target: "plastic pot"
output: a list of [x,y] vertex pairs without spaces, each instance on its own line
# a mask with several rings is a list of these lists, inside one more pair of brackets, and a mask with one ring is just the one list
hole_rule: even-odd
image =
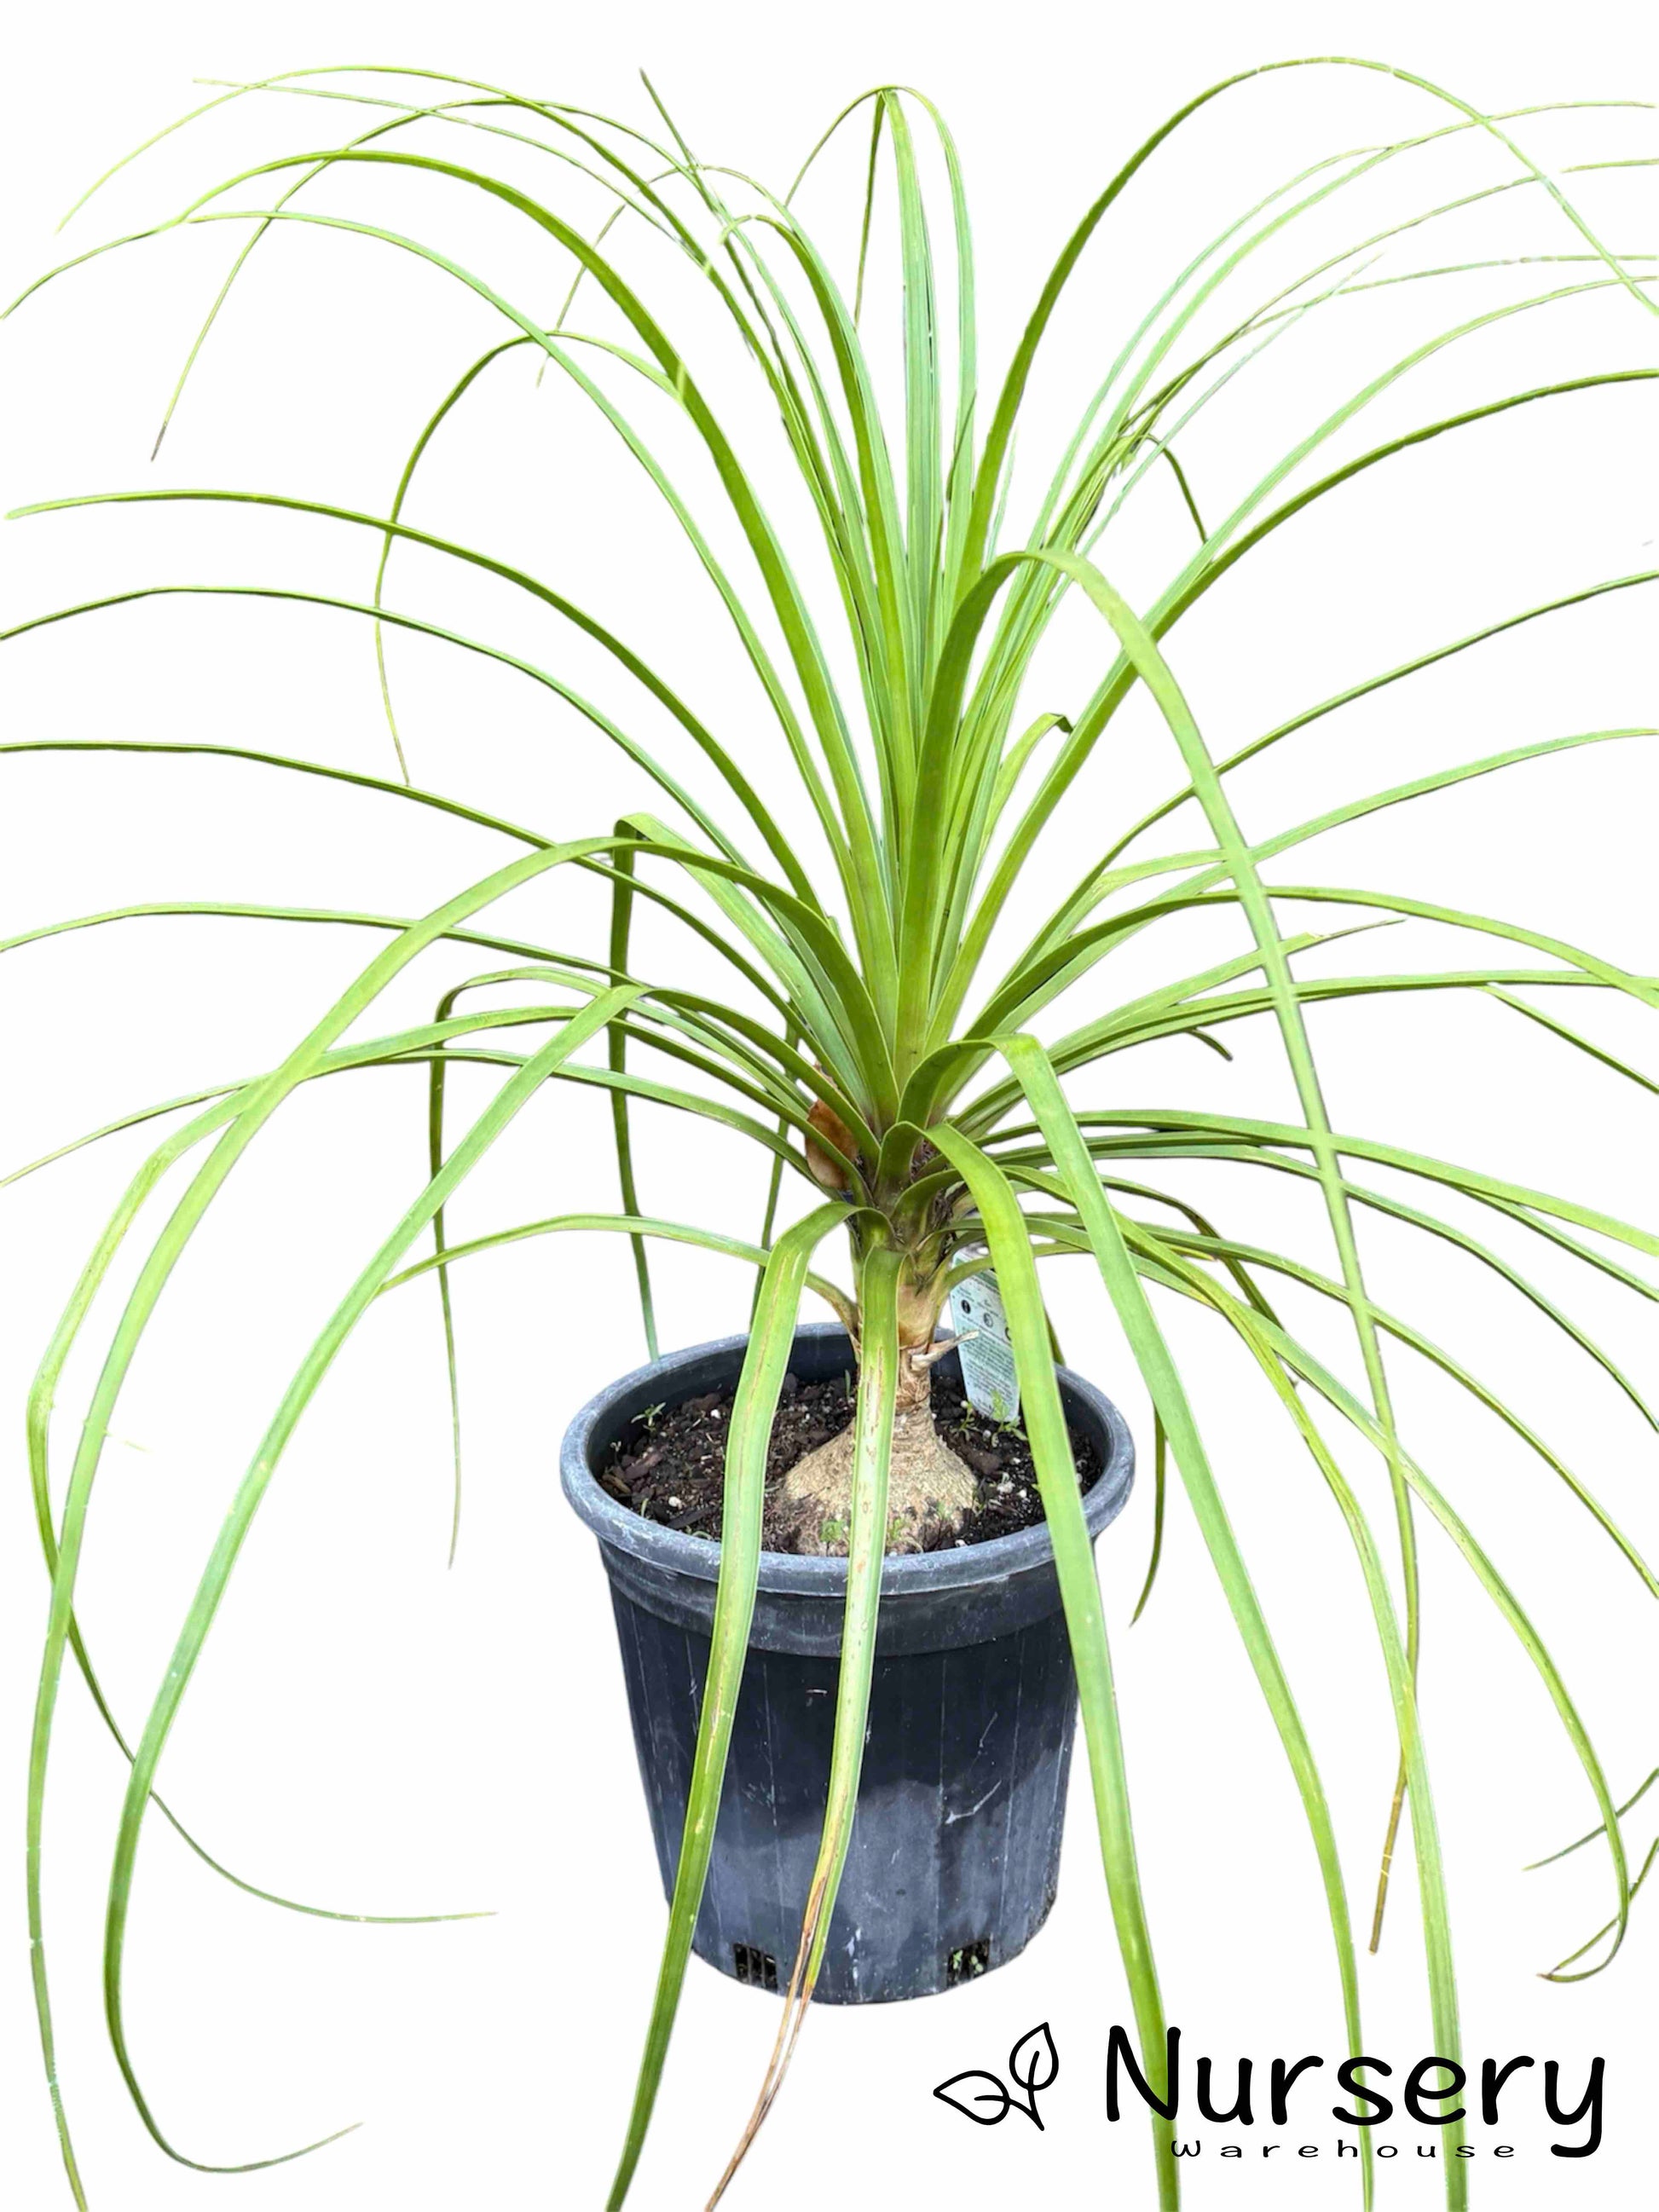
[[[826,2002],[884,2002],[930,1994],[970,1979],[1018,1954],[1041,1926],[1054,1901],[1076,1709],[1074,1679],[1048,1532],[1041,1525],[988,1543],[885,1560],[866,1747],[854,1831],[817,1995]],[[726,1974],[769,1990],[787,1987],[820,1832],[829,1771],[847,1562],[763,1552],[750,1644],[695,1950]],[[612,1498],[594,1477],[636,1414],[735,1382],[747,1339],[738,1336],[670,1354],[611,1383],[576,1415],[563,1440],[561,1475],[567,1497],[599,1540],[612,1594],[635,1741],[665,1894],[672,1890],[684,1825],[720,1560],[718,1544],[649,1522]],[[1063,1368],[1058,1376],[1069,1423],[1096,1443],[1102,1471],[1083,1501],[1091,1539],[1121,1510],[1133,1482],[1133,1448],[1122,1416],[1096,1388]],[[799,1331],[790,1368],[805,1382],[848,1372],[854,1362],[846,1334],[829,1324]]]

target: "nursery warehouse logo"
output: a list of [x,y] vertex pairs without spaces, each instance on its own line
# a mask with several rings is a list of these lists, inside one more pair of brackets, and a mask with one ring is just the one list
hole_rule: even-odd
[[[1467,2128],[1500,2132],[1528,2096],[1540,2100],[1545,2118],[1561,2136],[1547,2146],[1553,2159],[1578,2160],[1593,2155],[1602,2142],[1605,2060],[1591,2059],[1582,2082],[1565,2083],[1560,2062],[1525,2055],[1482,2060],[1476,2069],[1432,2054],[1402,2069],[1379,2057],[1360,2054],[1331,2063],[1319,2054],[1258,2063],[1247,2057],[1223,2063],[1199,2056],[1187,2098],[1180,2028],[1169,2028],[1162,2094],[1142,2072],[1127,2031],[1114,2024],[1109,2035],[1104,2085],[1107,2120],[1115,2122],[1143,2106],[1173,2124],[1170,2154],[1176,2159],[1359,2159],[1359,2135],[1369,2130],[1376,2158],[1513,2158],[1516,2146],[1502,2140],[1468,2140]],[[1015,2110],[1037,2123],[1036,2098],[1059,2075],[1059,2057],[1047,2023],[1018,2040],[1008,2061],[1009,2085],[989,2070],[972,2068],[936,2087],[933,2094],[979,2124],[996,2124]],[[1279,2140],[1257,2136],[1216,2143],[1200,2130],[1205,2122],[1218,2127],[1292,2130]],[[1325,2104],[1317,2095],[1321,2088],[1340,2092],[1338,2101]],[[1384,2133],[1404,2122],[1405,2141]],[[1343,2132],[1327,2132],[1326,2114]]]

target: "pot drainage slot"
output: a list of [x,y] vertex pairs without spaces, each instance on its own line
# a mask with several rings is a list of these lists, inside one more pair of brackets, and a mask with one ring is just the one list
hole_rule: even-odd
[[761,1988],[775,1994],[779,1987],[777,1964],[775,1957],[757,1947],[738,1942],[733,1947],[735,1976],[740,1984]]
[[946,1986],[955,1986],[972,1980],[988,1971],[990,1964],[990,1944],[988,1937],[948,1952],[946,1961]]

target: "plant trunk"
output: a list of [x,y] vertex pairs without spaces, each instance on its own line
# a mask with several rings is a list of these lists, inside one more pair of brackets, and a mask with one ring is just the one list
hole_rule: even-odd
[[[931,1408],[931,1315],[924,1335],[901,1348],[890,1470],[886,1551],[918,1552],[947,1541],[977,1501],[977,1481],[966,1463],[939,1438]],[[797,1463],[781,1480],[769,1510],[775,1545],[809,1555],[845,1555],[848,1547],[855,1425],[849,1427]]]

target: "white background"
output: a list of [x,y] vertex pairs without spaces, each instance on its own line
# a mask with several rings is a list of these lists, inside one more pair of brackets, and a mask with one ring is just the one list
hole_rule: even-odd
[[[224,2180],[169,2163],[147,2142],[103,2042],[97,1972],[101,1895],[122,1776],[82,1694],[65,1687],[47,1829],[61,2068],[94,2206],[153,2211],[601,2203],[631,2087],[663,1920],[606,1604],[590,1542],[556,1492],[555,1455],[570,1409],[640,1355],[624,1247],[538,1243],[456,1277],[469,1440],[467,1516],[452,1574],[436,1312],[429,1283],[375,1311],[331,1377],[279,1473],[170,1749],[164,1787],[204,1842],[251,1881],[353,1911],[483,1908],[499,1917],[452,1926],[380,1929],[297,1917],[240,1896],[153,1823],[143,1849],[130,1956],[132,2047],[164,2128],[208,2162],[258,2159],[362,2118],[362,2131],[299,2165]],[[781,182],[844,100],[882,78],[934,96],[961,137],[984,265],[985,344],[994,371],[1066,231],[1136,143],[1191,93],[1236,66],[1312,51],[1384,55],[1494,107],[1659,86],[1650,33],[1601,3],[1538,14],[1480,8],[613,8],[600,23],[556,10],[336,1],[262,13],[166,5],[14,25],[6,47],[4,272],[8,295],[61,252],[52,226],[116,154],[183,110],[195,77],[343,60],[412,62],[653,120],[632,72],[642,62],[701,152]],[[154,482],[283,488],[383,512],[408,445],[450,376],[489,341],[478,305],[362,240],[295,228],[268,242],[204,353],[155,471],[154,431],[185,348],[234,248],[218,226],[118,254],[35,299],[3,331],[4,502]],[[1171,645],[1212,744],[1227,747],[1355,678],[1512,609],[1654,562],[1652,407],[1640,388],[1532,409],[1380,472],[1205,602]],[[422,1179],[419,1079],[392,1072],[319,1087],[280,1121],[180,1268],[117,1419],[83,1581],[83,1616],[119,1711],[142,1716],[231,1484],[295,1361],[370,1246]],[[1060,1903],[1048,1931],[1009,1969],[946,2001],[811,2021],[788,2090],[732,2203],[1153,2203],[1144,2130],[1105,2125],[1100,2082],[1107,2023],[1127,2015],[1087,1812],[1075,1802]],[[1605,1917],[1608,1878],[1590,1851],[1547,1875],[1521,1866],[1593,1824],[1583,1778],[1534,1675],[1443,1543],[1426,1542],[1425,1699],[1458,1938],[1468,2052],[1559,2057],[1570,2096],[1595,2051],[1609,2059],[1606,2143],[1595,2160],[1553,2160],[1525,2079],[1500,2165],[1477,2127],[1476,2203],[1522,2209],[1644,2202],[1651,2169],[1652,1899],[1606,1978],[1557,1989],[1536,1978]],[[1197,1540],[1173,1500],[1162,1588],[1127,1634],[1151,1528],[1146,1482],[1102,1552],[1150,1903],[1170,2017],[1221,2061],[1339,2050],[1340,2027],[1311,1856],[1279,1751]],[[204,761],[1,761],[0,930],[169,896],[418,911],[497,863],[501,842],[410,807],[297,778]],[[135,1106],[270,1065],[366,957],[369,939],[272,926],[160,920],[9,953],[5,1164]],[[367,634],[343,616],[175,599],[93,618],[5,647],[6,736],[226,741],[390,773]],[[1316,1029],[1338,1124],[1415,1145],[1656,1218],[1652,1099],[1498,1007],[1450,996],[1322,1016]],[[601,611],[625,616],[706,711],[757,726],[696,587],[646,500],[563,393],[533,387],[521,354],[434,447],[418,515],[516,555]],[[1308,871],[1510,915],[1659,971],[1652,884],[1655,772],[1640,742],[1519,769],[1331,841]],[[1327,1771],[1357,1917],[1365,1918],[1392,1766],[1388,1718],[1351,1553],[1316,1479],[1235,1360],[1183,1312],[1170,1316],[1222,1480]],[[7,2201],[67,2203],[33,2044],[21,1899],[22,1773],[43,1605],[21,1455],[22,1402],[81,1257],[144,1143],[141,1132],[4,1193],[0,2079]],[[1544,735],[1656,719],[1648,608],[1636,592],[1395,690],[1238,781],[1258,835],[1335,798]],[[1554,1478],[1429,1371],[1395,1358],[1402,1419],[1533,1607],[1621,1791],[1657,1759],[1650,1601]],[[1064,435],[1080,388],[1188,249],[1320,153],[1433,126],[1420,94],[1329,71],[1247,88],[1162,157],[1089,264],[1069,330],[1077,374],[1039,390],[1025,436]],[[1659,1551],[1654,1440],[1534,1314],[1432,1248],[1368,1228],[1375,1291],[1506,1391],[1642,1542]],[[416,778],[564,836],[606,830],[637,799],[597,739],[509,674],[405,639],[390,647]],[[362,594],[374,541],[319,522],[225,509],[19,521],[0,532],[7,618],[147,580],[294,582]],[[697,2206],[747,2111],[773,2008],[698,1964],[634,2200],[641,2212]],[[1426,284],[1357,307],[1242,386],[1187,459],[1204,494],[1435,325]],[[1424,374],[1370,418],[1367,440],[1471,399],[1654,356],[1653,325],[1626,297],[1522,318]],[[328,143],[358,112],[253,102],[126,171],[67,234],[95,242],[283,148]],[[612,1199],[603,1101],[560,1095],[526,1115],[456,1209],[477,1231]],[[1297,2091],[1301,2124],[1222,2166],[1226,2130],[1185,2169],[1200,2208],[1358,2203],[1331,2170],[1330,2097]],[[642,1124],[646,1200],[751,1234],[760,1200],[752,1162],[682,1121]],[[327,202],[464,248],[506,291],[556,280],[506,218],[460,218],[425,180],[355,180]],[[931,2087],[1047,2018],[1061,2053],[1040,2137],[1021,2120],[971,2131]],[[1054,884],[1170,783],[1166,743],[1149,718],[1102,750],[1056,841]],[[1271,1115],[1287,1104],[1266,1039],[1229,1070],[1187,1047],[1112,1065],[1117,1101],[1211,1097]],[[1402,2070],[1430,2048],[1407,1865],[1380,1960],[1365,1962],[1366,2040]],[[549,659],[568,649],[501,594],[404,560],[404,603]],[[747,1287],[724,1262],[659,1263],[671,1344],[741,1325]],[[1149,1428],[1097,1291],[1079,1272],[1054,1285],[1067,1354]],[[1550,162],[1654,152],[1651,118],[1613,112],[1524,126]],[[1575,1310],[1653,1386],[1650,1310],[1592,1281]],[[1654,194],[1636,173],[1584,188],[1609,242],[1659,251]],[[1239,1229],[1327,1262],[1300,1192],[1237,1191]],[[1484,234],[1498,252],[1565,252],[1577,242],[1512,194]],[[1571,1001],[1571,1018],[1659,1073],[1640,1009]],[[1436,2202],[1437,2173],[1398,2124],[1382,2202]],[[1180,516],[1158,508],[1127,581],[1147,595],[1181,553]],[[1033,708],[1073,705],[1099,641],[1080,623]],[[513,912],[592,945],[597,907],[568,889]],[[1379,941],[1402,967],[1479,956],[1406,930]],[[465,957],[433,963],[390,1012],[419,1019]],[[72,1368],[57,1431],[60,1463],[94,1370]],[[1395,271],[1466,257],[1407,240]]]

